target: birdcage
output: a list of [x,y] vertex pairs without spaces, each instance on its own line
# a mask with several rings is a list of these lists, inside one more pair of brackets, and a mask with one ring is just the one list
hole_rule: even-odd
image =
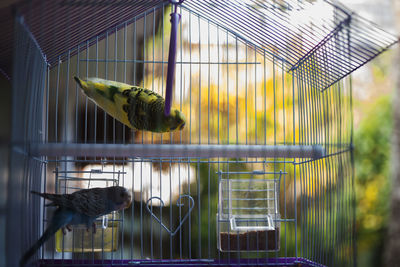
[[[64,236],[60,231],[31,258],[41,266],[144,265],[235,265],[306,266],[355,266],[355,209],[354,205],[352,85],[349,74],[397,42],[397,38],[357,15],[335,1],[303,1],[297,0],[267,1],[227,1],[199,0],[171,1],[135,1],[33,0],[16,6],[13,76],[13,136],[8,208],[7,259],[9,266],[16,266],[20,257],[44,231],[53,211],[29,191],[69,193],[78,188],[104,187],[117,184],[128,188],[133,196],[132,205],[123,211],[97,219],[101,231],[85,233],[79,226]],[[103,78],[146,88],[172,100],[172,105],[186,116],[184,130],[165,133],[132,130],[101,109],[84,94],[74,80],[74,76]],[[179,19],[171,26],[170,13]]]

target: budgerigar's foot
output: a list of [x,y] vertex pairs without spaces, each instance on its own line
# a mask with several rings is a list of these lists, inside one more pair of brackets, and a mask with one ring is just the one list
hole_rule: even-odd
[[72,231],[71,225],[66,225],[66,229],[70,232]]
[[63,235],[66,235],[66,232],[65,227],[63,227],[61,228]]

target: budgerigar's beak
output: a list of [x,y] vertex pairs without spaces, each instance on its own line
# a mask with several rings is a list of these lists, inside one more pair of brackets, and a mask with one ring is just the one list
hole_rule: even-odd
[[122,202],[120,202],[116,203],[116,210],[122,210],[127,208],[130,207],[132,201],[132,197],[131,197],[130,193],[126,192],[127,193],[124,197],[124,201]]
[[123,205],[123,209],[129,208],[132,202],[132,198],[130,194],[128,194],[127,199],[124,203]]

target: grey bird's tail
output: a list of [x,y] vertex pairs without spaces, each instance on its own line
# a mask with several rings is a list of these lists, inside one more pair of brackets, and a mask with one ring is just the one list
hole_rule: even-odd
[[[30,191],[31,193],[42,197],[48,200],[53,201],[60,195],[48,193],[43,193],[35,191]],[[44,206],[57,206],[57,205],[53,203],[49,203]]]
[[46,199],[49,199],[49,195],[50,196],[54,194],[44,193],[43,193],[35,191],[29,191],[33,194],[38,195]]
[[20,261],[20,267],[21,267],[25,266],[28,261],[43,244],[62,227],[63,227],[69,222],[70,218],[63,213],[65,213],[63,209],[59,208],[55,212],[51,222],[43,234],[34,244],[23,256]]

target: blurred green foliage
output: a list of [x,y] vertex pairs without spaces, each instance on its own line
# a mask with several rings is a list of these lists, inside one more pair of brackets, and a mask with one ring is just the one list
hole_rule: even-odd
[[390,96],[386,95],[379,98],[369,106],[364,118],[355,132],[355,148],[356,188],[357,205],[356,210],[357,239],[358,261],[358,266],[380,266],[383,259],[383,251],[385,238],[387,229],[390,198],[390,153],[392,125],[392,105]]

